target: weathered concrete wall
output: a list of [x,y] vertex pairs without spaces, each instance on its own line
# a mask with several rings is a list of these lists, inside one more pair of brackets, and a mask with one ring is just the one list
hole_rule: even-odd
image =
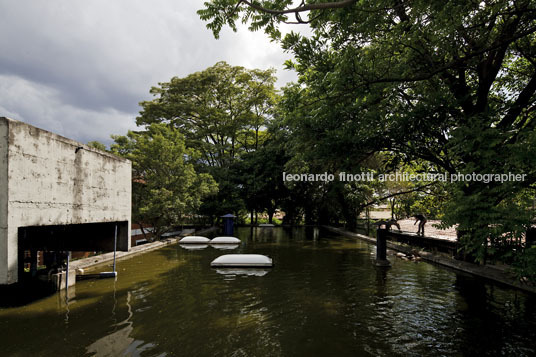
[[[102,222],[127,221],[130,228],[131,212],[131,162],[115,156],[89,147],[74,141],[24,123],[6,118],[0,118],[0,284],[16,282],[18,277],[18,227],[30,226],[63,225]],[[130,239],[122,244],[130,249]],[[77,151],[78,146],[84,148]]]
[[8,254],[8,221],[7,217],[8,207],[8,146],[9,128],[7,120],[0,120],[0,284],[3,284],[14,281],[14,277],[8,278],[8,269],[9,265]]

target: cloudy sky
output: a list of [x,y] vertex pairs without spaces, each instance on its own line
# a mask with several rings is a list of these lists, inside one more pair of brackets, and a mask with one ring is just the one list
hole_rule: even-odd
[[82,142],[97,140],[110,144],[110,134],[125,134],[128,129],[134,129],[140,101],[150,99],[149,88],[176,75],[182,77],[210,66],[222,60],[234,65],[265,69],[274,66],[278,71],[278,86],[296,78],[294,73],[283,70],[282,63],[291,56],[284,53],[277,44],[271,43],[263,33],[250,33],[244,28],[235,33],[227,29],[223,31],[219,40],[215,40],[195,11],[202,7],[202,0],[46,0],[0,0],[0,115],[16,119]]

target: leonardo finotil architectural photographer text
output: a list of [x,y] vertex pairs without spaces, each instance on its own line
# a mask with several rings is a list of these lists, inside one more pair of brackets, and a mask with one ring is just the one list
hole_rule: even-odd
[[283,182],[331,182],[337,180],[343,182],[368,182],[377,180],[381,182],[392,181],[401,181],[416,182],[420,181],[431,182],[435,181],[448,182],[481,182],[485,183],[496,182],[505,183],[503,182],[525,181],[527,174],[511,173],[487,173],[483,174],[477,173],[458,173],[454,174],[444,173],[410,173],[404,172],[402,173],[376,174],[372,172],[364,172],[353,174],[351,173],[341,172],[335,175],[327,172],[321,173],[306,173],[296,174],[283,172]]

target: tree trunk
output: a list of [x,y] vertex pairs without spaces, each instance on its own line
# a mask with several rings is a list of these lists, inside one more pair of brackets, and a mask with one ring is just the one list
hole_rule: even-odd
[[536,228],[531,227],[527,230],[525,238],[525,248],[530,248],[536,241]]
[[268,214],[268,223],[272,224],[273,218],[275,211],[275,209],[268,208],[270,209],[267,210]]
[[305,224],[308,225],[313,225],[314,223],[313,211],[311,205],[307,205],[305,208]]
[[149,240],[147,238],[147,236],[144,229],[142,224],[138,222],[138,224],[140,227],[140,228],[145,240]]

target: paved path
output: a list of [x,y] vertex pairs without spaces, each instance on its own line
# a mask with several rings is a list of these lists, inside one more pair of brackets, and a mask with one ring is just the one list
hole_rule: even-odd
[[[428,220],[425,226],[425,236],[429,237],[452,240],[452,241],[456,241],[456,231],[455,227],[447,228],[449,229],[444,230],[434,227],[434,225],[440,224],[441,220]],[[402,231],[417,233],[418,228],[418,224],[414,224],[416,220],[412,219],[406,219],[398,221]]]

